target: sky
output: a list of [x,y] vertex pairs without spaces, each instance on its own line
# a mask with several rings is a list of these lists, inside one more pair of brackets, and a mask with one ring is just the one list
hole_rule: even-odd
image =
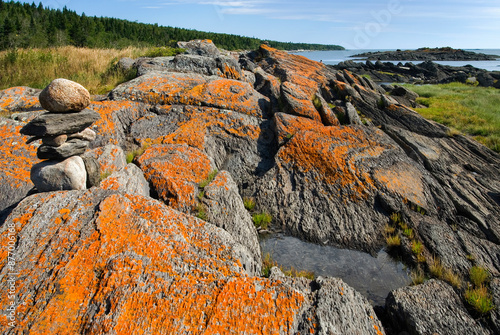
[[346,1],[330,0],[311,0],[307,1],[285,0],[80,0],[42,0],[43,7],[60,8],[66,7],[80,14],[84,12],[87,16],[100,16],[113,17],[133,21],[214,32],[235,34],[263,39],[290,42],[300,42],[341,45],[348,49],[415,49],[421,47],[442,47],[446,46],[468,49],[500,49],[500,0],[350,0]]

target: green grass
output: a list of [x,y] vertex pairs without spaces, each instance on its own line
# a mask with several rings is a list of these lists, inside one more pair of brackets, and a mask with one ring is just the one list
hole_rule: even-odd
[[256,204],[254,198],[247,198],[246,196],[243,200],[244,204],[244,207],[249,211],[251,211],[255,208]]
[[218,174],[218,170],[216,169],[212,171],[211,171],[206,179],[202,181],[199,185],[199,186],[202,190],[212,182],[217,174]]
[[253,222],[256,228],[258,228],[267,229],[272,220],[272,216],[270,214],[266,213],[260,213],[258,214],[254,214],[252,217]]
[[486,88],[457,83],[449,83],[451,84],[429,85],[418,86],[412,85],[403,85],[407,88],[419,94],[418,102],[429,107],[415,110],[425,117],[445,125],[452,128],[450,135],[456,134],[456,130],[471,136],[476,140],[493,150],[500,153],[500,90],[493,88]]
[[388,248],[395,248],[400,246],[401,244],[401,240],[399,234],[395,234],[397,235],[388,235],[386,238],[386,243]]
[[481,286],[484,284],[488,283],[490,279],[490,275],[487,269],[477,266],[473,266],[470,270],[469,272],[470,278],[471,283],[475,285],[477,287]]
[[262,259],[262,276],[268,278],[273,267],[279,267],[282,272],[287,276],[292,277],[303,277],[307,278],[311,280],[315,279],[315,275],[314,272],[305,270],[298,270],[293,267],[289,268],[286,268],[282,266],[278,265],[278,263],[272,259],[272,256],[267,252]]
[[480,286],[481,287],[468,288],[465,293],[465,299],[470,306],[479,313],[484,315],[491,311],[491,310],[495,308],[492,298],[486,287]]
[[0,90],[16,86],[27,86],[41,89],[48,85],[53,79],[64,78],[75,81],[87,88],[91,94],[103,94],[108,92],[119,84],[135,77],[135,69],[128,71],[122,71],[116,65],[119,59],[123,57],[135,58],[147,55],[171,55],[179,53],[182,49],[167,48],[135,47],[130,47],[123,49],[102,49],[80,48],[68,46],[53,48],[25,49],[14,49],[0,52]]

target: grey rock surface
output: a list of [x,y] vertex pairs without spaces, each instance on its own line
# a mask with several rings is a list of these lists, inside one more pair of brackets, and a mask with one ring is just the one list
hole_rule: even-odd
[[130,163],[122,169],[115,172],[105,179],[100,183],[100,187],[106,189],[115,190],[121,193],[139,195],[149,197],[150,193],[149,183],[147,181],[144,177],[142,170],[135,165]]
[[57,147],[45,144],[41,145],[38,149],[37,153],[37,157],[40,159],[63,160],[72,156],[77,156],[83,154],[86,150],[88,148],[89,142],[84,140],[76,139],[72,139],[68,141]]
[[85,165],[81,157],[75,156],[67,159],[61,162],[55,161],[44,161],[33,166],[31,172],[31,179],[36,188],[40,192],[47,192],[63,190],[82,190],[86,189],[87,178],[87,174],[85,169]]
[[59,78],[54,80],[41,92],[39,97],[42,107],[51,112],[59,112],[64,113],[73,111],[76,112],[84,110],[90,103],[90,94],[83,86],[75,82],[63,78]]
[[490,334],[475,320],[470,316],[462,303],[460,298],[454,291],[452,287],[438,280],[430,280],[425,283],[420,285],[396,290],[390,293],[387,299],[386,306],[397,331],[406,331],[412,334],[432,334],[436,333],[446,335],[463,334]]
[[243,264],[247,272],[250,275],[260,276],[262,260],[257,231],[253,223],[252,218],[245,208],[237,186],[229,172],[225,171],[221,171],[209,185],[205,187],[202,202],[206,207],[207,211],[207,221],[229,232],[237,242],[246,247],[248,250],[250,262]]
[[212,41],[208,40],[194,40],[187,42],[178,42],[177,45],[180,48],[186,49],[186,53],[190,54],[206,56],[215,57],[220,55],[219,49],[214,45]]
[[55,136],[63,134],[70,134],[82,131],[100,118],[99,114],[91,110],[87,109],[77,113],[45,113],[35,118],[21,129],[21,133],[25,135],[38,136]]

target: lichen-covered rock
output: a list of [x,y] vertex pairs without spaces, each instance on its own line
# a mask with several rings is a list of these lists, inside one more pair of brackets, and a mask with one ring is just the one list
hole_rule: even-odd
[[90,94],[83,86],[75,82],[62,78],[53,80],[41,93],[39,97],[42,107],[51,112],[59,112],[63,113],[70,112],[76,112],[84,110],[90,103]]
[[172,105],[179,104],[199,106],[204,106],[227,109],[249,115],[260,116],[266,115],[269,110],[269,99],[254,90],[248,83],[240,81],[213,77],[207,77],[199,74],[171,73],[149,73],[120,85],[110,92],[110,97],[114,100],[130,100],[153,104],[167,104]]
[[214,168],[213,165],[206,155],[197,149],[186,145],[166,144],[164,145],[156,145],[146,149],[142,155],[138,157],[137,161],[138,165],[144,173],[146,178],[163,201],[174,208],[189,213],[195,206],[198,187],[198,184],[205,180]]
[[215,57],[220,55],[220,51],[211,40],[206,39],[202,40],[194,40],[186,42],[181,41],[176,44],[180,48],[186,49],[186,53],[191,54],[205,56]]
[[45,113],[37,117],[31,121],[21,129],[21,134],[40,137],[45,136],[55,136],[63,134],[70,134],[82,131],[100,118],[98,113],[88,109],[77,113]]
[[27,137],[18,134],[23,125],[8,119],[0,119],[0,211],[1,211],[23,199],[34,186],[30,179],[30,170],[32,165],[38,163],[39,159],[35,156],[37,148],[32,144],[29,145],[25,144]]
[[38,97],[41,90],[23,86],[21,87],[14,87],[10,88],[0,91],[0,111],[6,111],[11,113],[15,112],[19,112],[42,109]]
[[468,314],[459,297],[454,291],[452,287],[440,281],[435,280],[432,280],[420,285],[396,290],[390,293],[387,299],[386,307],[396,330],[401,331],[406,331],[412,334],[435,334],[452,335],[461,333],[474,334],[490,334],[483,327]]
[[[86,191],[75,191],[38,194],[27,198],[15,209],[0,228],[0,244],[7,245],[12,230],[18,240],[15,249],[16,265],[8,264],[8,251],[4,247],[0,252],[0,285],[3,292],[7,289],[9,273],[16,273],[16,322],[14,327],[9,327],[4,314],[0,328],[3,335],[24,332],[46,334],[53,333],[141,333],[145,331],[158,334],[227,333],[257,333],[292,334],[307,295],[277,281],[247,277],[233,252],[236,244],[227,232],[210,224],[175,211],[155,200],[139,196],[124,195],[96,188]],[[3,294],[0,298],[0,306],[5,311],[9,305],[9,295]]]
[[148,196],[150,195],[150,190],[149,185],[142,172],[136,165],[130,163],[122,169],[113,173],[108,177],[103,180],[100,184],[100,188],[111,190],[115,190],[121,193]]
[[86,189],[87,175],[85,168],[85,164],[80,156],[74,156],[62,161],[44,161],[34,165],[31,170],[31,179],[36,188],[39,192],[47,192],[59,190],[82,190]]
[[86,152],[82,157],[91,157],[95,159],[99,165],[99,169],[100,173],[106,174],[110,174],[116,171],[122,170],[127,164],[126,156],[122,148],[115,145],[109,144],[103,147],[99,147],[92,150]]
[[261,275],[261,267],[262,261],[260,247],[258,239],[258,234],[251,217],[244,205],[236,184],[233,180],[230,174],[226,171],[221,171],[210,184],[205,187],[202,202],[206,207],[207,221],[229,232],[237,242],[246,247],[248,251],[249,261],[242,264],[250,275]]

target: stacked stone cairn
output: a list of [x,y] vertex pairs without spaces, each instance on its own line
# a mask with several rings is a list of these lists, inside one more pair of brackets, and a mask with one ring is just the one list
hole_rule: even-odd
[[90,142],[96,139],[96,133],[88,127],[100,118],[99,114],[87,108],[90,103],[90,94],[82,85],[66,79],[55,79],[41,92],[39,98],[41,106],[48,111],[32,120],[20,130],[21,134],[31,136],[28,143],[41,139],[42,144],[38,148],[37,157],[43,161],[33,166],[31,170],[31,180],[39,192],[45,192],[63,190],[79,190],[87,188],[87,171],[84,161],[81,156],[86,150]]

